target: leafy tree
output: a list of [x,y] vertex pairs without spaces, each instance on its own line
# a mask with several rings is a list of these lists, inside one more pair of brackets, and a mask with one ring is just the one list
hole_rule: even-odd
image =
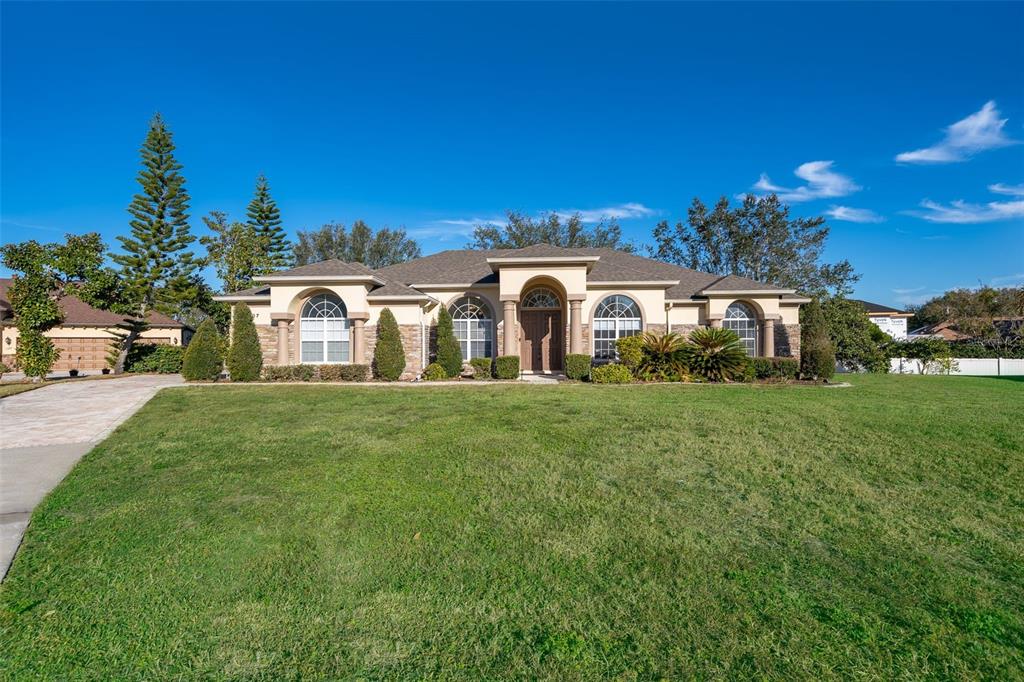
[[911,306],[914,316],[910,321],[911,329],[946,321],[951,321],[957,330],[982,341],[996,341],[999,333],[994,323],[997,318],[1024,316],[1024,287],[1014,287],[998,288],[984,286],[977,289],[962,288],[951,290],[931,299],[920,306]]
[[834,347],[835,359],[848,369],[856,371],[888,372],[889,364],[885,349],[890,338],[869,320],[860,304],[843,297],[831,297],[822,302],[822,310],[826,323],[829,337]]
[[830,293],[847,294],[858,278],[848,260],[826,265],[820,262],[829,231],[824,218],[789,217],[789,208],[772,195],[761,198],[747,194],[739,206],[731,207],[728,198],[722,197],[711,211],[696,197],[689,209],[687,224],[680,222],[671,228],[667,221],[660,222],[652,232],[657,247],[651,251],[654,258],[693,269],[723,275],[733,274],[815,295]]
[[148,133],[140,151],[142,167],[137,179],[143,191],[135,195],[128,209],[131,217],[131,237],[119,237],[124,253],[111,256],[115,263],[121,266],[121,274],[136,315],[143,319],[152,308],[173,316],[198,293],[193,275],[199,265],[188,248],[195,239],[190,230],[188,209],[189,196],[185,188],[185,180],[180,171],[182,167],[175,158],[172,134],[158,113],[151,121]]
[[940,373],[948,373],[956,368],[956,364],[953,360],[949,343],[943,339],[927,338],[918,338],[897,344],[894,353],[900,357],[917,360],[921,374],[926,374],[930,371]]
[[232,381],[248,382],[259,379],[263,363],[262,352],[257,331],[253,319],[251,311],[245,303],[239,303],[235,306],[231,344],[227,356],[226,363]]
[[273,254],[268,250],[266,238],[259,233],[250,223],[228,222],[226,213],[219,211],[212,211],[209,216],[202,219],[213,235],[201,237],[200,241],[207,249],[207,263],[213,266],[222,284],[224,292],[235,292],[252,286],[254,277],[272,272],[275,266]]
[[356,220],[350,231],[341,223],[329,223],[316,230],[298,232],[298,241],[293,248],[295,265],[303,265],[324,260],[337,259],[348,262],[360,262],[373,270],[417,258],[421,255],[419,244],[407,236],[406,230],[384,228],[374,231],[361,220]]
[[591,227],[587,227],[579,213],[567,216],[550,211],[535,219],[522,213],[509,210],[506,214],[507,220],[506,225],[500,227],[492,224],[483,224],[475,227],[472,241],[466,247],[473,249],[510,249],[521,248],[535,244],[547,244],[563,247],[605,247],[627,252],[634,252],[634,245],[623,240],[620,227],[614,219],[602,221]]
[[59,303],[62,297],[69,294],[78,295],[82,289],[95,292],[97,278],[109,275],[102,265],[105,248],[98,234],[90,233],[85,235],[67,234],[64,243],[42,244],[33,240],[4,245],[0,250],[4,265],[16,273],[8,294],[19,335],[18,348],[16,354],[18,365],[27,376],[41,379],[48,373],[59,356],[59,351],[43,333],[63,322],[63,313]]
[[833,376],[835,369],[835,352],[828,333],[828,327],[822,307],[819,300],[815,299],[802,307],[800,312],[801,332],[801,347],[800,351],[801,367],[801,373],[805,378],[827,380]]
[[254,196],[247,209],[247,225],[253,228],[265,246],[264,252],[269,260],[270,270],[287,266],[291,263],[290,245],[285,231],[282,226],[279,209],[270,194],[269,184],[266,177],[261,174],[257,178]]
[[445,370],[450,378],[460,374],[462,369],[462,354],[460,345],[455,334],[452,319],[447,309],[442,306],[439,310],[436,331],[436,343],[437,347],[436,360]]
[[385,307],[381,311],[377,328],[378,338],[374,350],[373,370],[376,376],[380,379],[387,381],[393,381],[398,380],[405,369],[406,361],[399,328],[395,318],[390,309]]
[[208,319],[200,325],[185,351],[183,359],[182,374],[187,381],[215,381],[220,375],[223,364],[223,341],[213,321]]

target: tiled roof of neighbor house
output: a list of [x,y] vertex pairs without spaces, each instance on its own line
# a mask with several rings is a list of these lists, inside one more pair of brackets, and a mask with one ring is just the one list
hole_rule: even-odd
[[375,272],[360,262],[347,262],[336,259],[331,259],[272,273],[273,277],[326,276],[373,276]]
[[270,284],[262,284],[250,288],[234,292],[228,295],[235,296],[270,296]]
[[850,299],[852,302],[860,304],[863,309],[868,313],[880,313],[903,314],[908,314],[904,311],[875,303],[857,299]]
[[[65,295],[60,299],[59,304],[64,315],[64,319],[61,326],[116,326],[130,320],[131,317],[95,308],[73,295]],[[184,328],[186,325],[158,312],[152,311],[147,316],[147,321],[151,326],[162,327]],[[10,310],[10,304],[6,293],[13,281],[11,278],[0,278],[0,309]]]
[[[416,285],[477,285],[498,283],[498,276],[487,262],[488,258],[534,258],[599,257],[588,277],[590,282],[679,282],[666,289],[666,297],[671,300],[686,300],[704,291],[735,291],[752,290],[777,293],[784,297],[793,297],[780,288],[733,275],[724,277],[702,272],[607,248],[567,248],[542,244],[519,249],[463,250],[448,250],[373,271],[360,264],[331,260],[273,273],[277,276],[375,275],[387,283],[371,291],[369,296],[416,296],[422,293],[410,287]],[[260,288],[255,287],[229,295],[255,295]]]

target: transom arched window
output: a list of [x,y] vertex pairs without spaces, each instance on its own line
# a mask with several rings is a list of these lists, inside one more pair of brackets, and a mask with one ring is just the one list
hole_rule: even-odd
[[757,320],[756,315],[750,306],[741,302],[734,302],[728,306],[723,321],[723,327],[736,332],[748,355],[757,356]]
[[606,298],[601,301],[595,311],[593,328],[594,340],[594,358],[613,359],[617,357],[616,344],[617,339],[640,334],[642,329],[642,320],[638,305],[631,298],[621,295],[614,295]]
[[524,299],[522,304],[522,308],[560,308],[559,299],[555,293],[547,288],[541,287],[532,290]]
[[480,298],[475,296],[464,296],[453,303],[450,309],[455,334],[460,344],[463,360],[479,357],[491,357],[494,322],[489,306]]
[[300,362],[305,363],[341,363],[350,361],[350,346],[349,323],[344,303],[334,294],[318,294],[307,300],[302,309],[300,318],[301,354]]

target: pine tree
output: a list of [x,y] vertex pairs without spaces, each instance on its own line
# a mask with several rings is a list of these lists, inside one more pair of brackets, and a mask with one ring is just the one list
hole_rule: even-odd
[[136,177],[143,191],[135,195],[128,209],[131,217],[131,237],[118,237],[125,253],[112,255],[112,259],[119,265],[134,311],[142,319],[152,308],[173,316],[196,295],[194,274],[198,265],[188,247],[195,239],[190,230],[188,208],[189,196],[185,188],[185,179],[180,173],[182,166],[175,160],[172,134],[158,113],[152,120],[140,153],[143,168]]
[[389,308],[383,308],[378,323],[378,338],[374,350],[373,369],[376,377],[386,381],[394,381],[399,379],[406,366],[406,360],[402,345],[400,332],[395,317]]
[[454,333],[452,319],[447,309],[441,306],[438,314],[437,335],[437,361],[445,370],[449,377],[454,377],[460,374],[462,369],[462,354],[459,342]]
[[265,244],[271,267],[276,268],[285,267],[290,264],[290,246],[283,228],[279,209],[270,194],[269,184],[265,176],[261,174],[257,179],[254,197],[247,207],[247,224],[254,228]]
[[263,363],[261,347],[251,311],[245,303],[238,303],[235,308],[233,319],[233,329],[231,345],[227,355],[226,363],[232,381],[254,381],[259,379]]

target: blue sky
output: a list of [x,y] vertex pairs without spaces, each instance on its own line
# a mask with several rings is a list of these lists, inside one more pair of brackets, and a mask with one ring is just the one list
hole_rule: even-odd
[[257,173],[266,172],[290,233],[334,220],[407,228],[429,252],[464,246],[474,222],[500,218],[504,209],[582,211],[588,216],[617,215],[628,237],[644,244],[658,219],[682,219],[692,199],[774,190],[790,200],[799,215],[830,215],[829,260],[850,259],[863,277],[855,294],[885,304],[914,303],[951,287],[1024,282],[1024,4],[518,4],[378,5],[233,3],[97,4],[3,3],[0,143],[1,241],[58,240],[63,232],[100,231],[111,246],[128,229],[126,207],[137,188],[138,150],[152,112],[161,111],[172,128],[193,200],[193,225],[201,235],[201,216],[216,208],[241,218]]

